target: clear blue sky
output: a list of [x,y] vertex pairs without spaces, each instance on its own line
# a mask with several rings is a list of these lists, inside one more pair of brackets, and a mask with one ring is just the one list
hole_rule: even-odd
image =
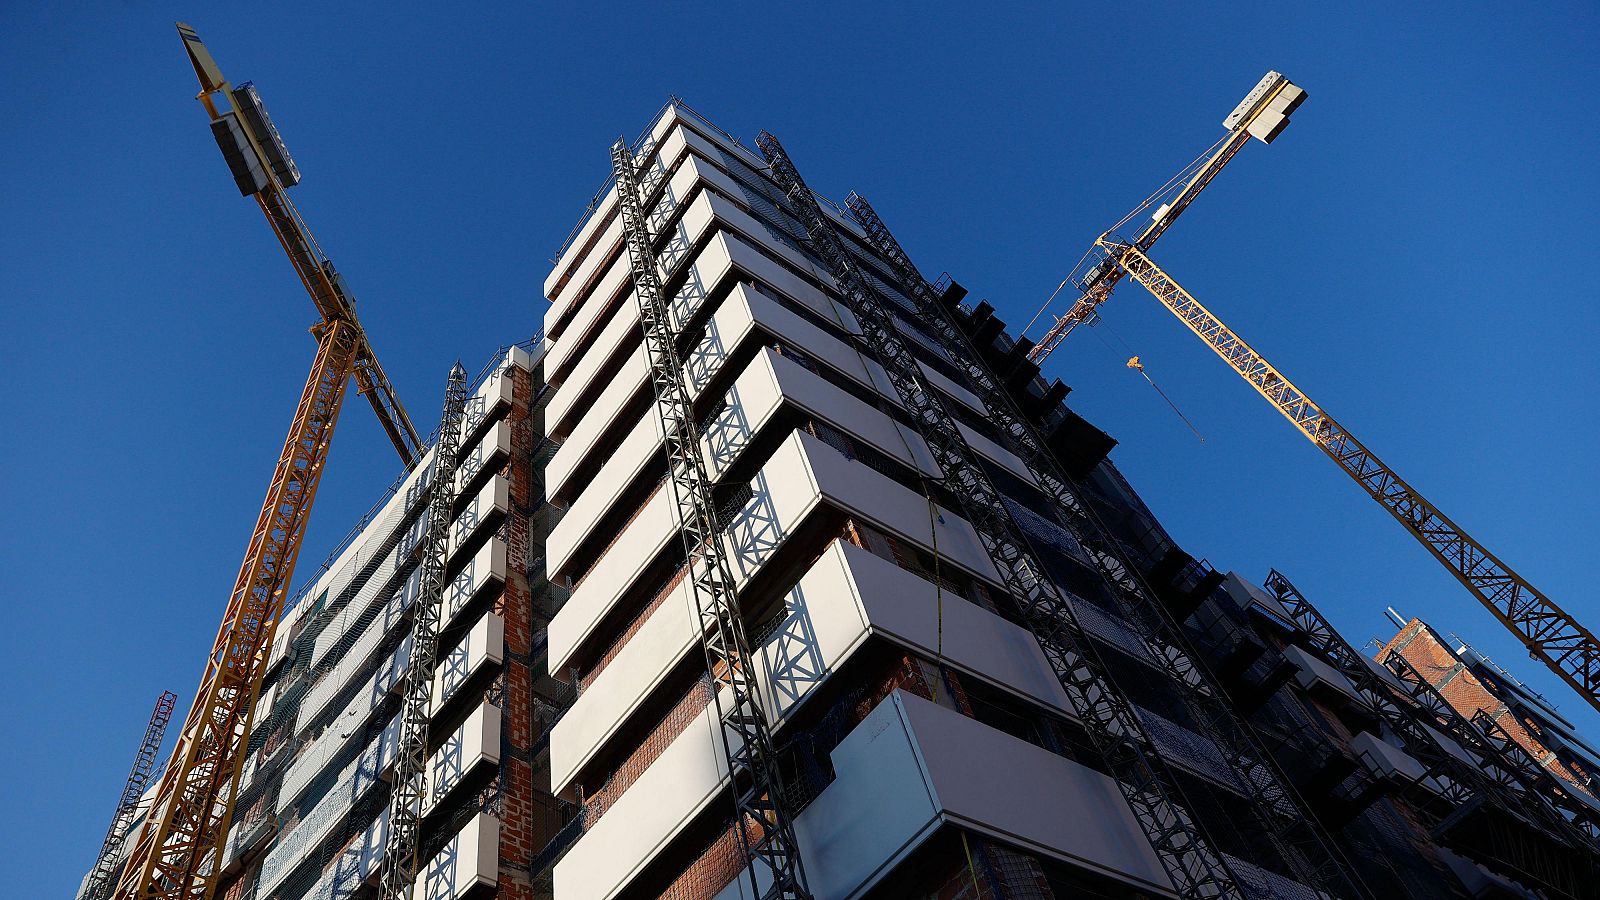
[[[1600,17],[1592,4],[1461,4],[1432,15],[1392,2],[1335,13],[1282,2],[1209,11],[1176,4],[1007,6],[930,3],[871,13],[851,4],[689,6],[488,12],[451,5],[438,10],[99,3],[5,5],[0,14],[0,360],[4,360],[7,485],[0,529],[0,800],[1,892],[18,897],[65,896],[92,860],[155,694],[171,687],[187,708],[312,351],[312,311],[254,204],[238,196],[210,137],[172,20],[191,21],[234,81],[256,80],[306,178],[294,197],[354,289],[377,349],[418,421],[430,429],[449,364],[459,356],[474,370],[501,344],[530,336],[541,320],[547,261],[603,178],[613,136],[636,133],[674,91],[739,136],[777,132],[817,190],[866,193],[926,271],[948,270],[1014,323],[1026,320],[1092,238],[1220,134],[1220,119],[1267,68],[1281,69],[1311,93],[1280,142],[1249,147],[1157,249],[1163,264],[1434,500],[1569,610],[1600,620],[1592,591],[1596,537],[1597,233]],[[1392,630],[1380,614],[1386,604],[1472,638],[1596,731],[1577,700],[1534,666],[1431,558],[1163,310],[1130,286],[1105,311],[1109,325],[1076,335],[1051,363],[1079,410],[1123,442],[1115,457],[1179,540],[1195,554],[1258,579],[1281,567],[1359,644]],[[354,402],[346,410],[301,563],[308,572],[398,470],[371,413]],[[1201,445],[1124,362],[1124,340],[1207,437]]]

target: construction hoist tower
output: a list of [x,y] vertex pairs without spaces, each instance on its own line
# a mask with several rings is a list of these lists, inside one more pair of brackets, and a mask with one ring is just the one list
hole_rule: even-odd
[[422,550],[418,596],[414,604],[410,655],[401,686],[402,700],[395,766],[392,780],[386,846],[381,868],[380,887],[382,900],[402,900],[411,896],[419,861],[421,822],[427,799],[428,782],[426,766],[429,749],[429,726],[441,604],[447,582],[446,572],[461,428],[467,397],[466,373],[458,361],[449,374],[443,412],[433,455],[427,530]]
[[1203,734],[1212,740],[1234,774],[1234,786],[1251,801],[1238,824],[1265,845],[1274,847],[1302,882],[1331,896],[1362,897],[1371,895],[1315,819],[1253,729],[1231,706],[1219,679],[1202,664],[1179,625],[1140,576],[1091,505],[1073,485],[1043,439],[951,317],[951,313],[864,196],[852,193],[845,204],[872,244],[889,263],[915,303],[919,321],[931,330],[949,360],[958,360],[966,385],[981,399],[1004,446],[1025,463],[1036,482],[1054,502],[1057,521],[1094,562],[1128,624],[1144,644],[1149,659],[1166,672],[1170,688],[1178,694]]
[[824,260],[846,304],[861,326],[860,346],[879,360],[944,475],[943,486],[953,494],[1040,645],[1077,715],[1180,896],[1185,898],[1246,897],[1225,860],[1187,812],[1177,786],[1145,726],[1121,690],[1115,686],[1071,608],[1026,543],[1000,495],[947,410],[941,405],[906,345],[883,298],[870,285],[780,143],[764,131],[755,142],[768,161],[771,172],[807,230],[810,246]]
[[676,313],[664,294],[655,244],[647,223],[637,169],[627,142],[620,140],[612,147],[612,169],[655,398],[667,459],[670,499],[683,541],[687,570],[712,686],[710,690],[721,725],[719,743],[724,753],[736,807],[734,825],[754,897],[768,898],[809,898],[791,813],[786,806],[769,723],[758,695],[756,680],[759,663],[751,653],[732,567],[730,543],[714,498],[686,380]]
[[[1125,219],[1124,223],[1168,195],[1171,199],[1156,207],[1151,223],[1131,239],[1114,234],[1116,227],[1099,237],[1092,252],[1098,259],[1077,283],[1084,293],[1028,354],[1039,365],[1079,323],[1092,321],[1122,277],[1132,277],[1219,356],[1422,544],[1531,654],[1576,691],[1590,705],[1600,711],[1600,642],[1586,626],[1531,584],[1427,500],[1149,257],[1148,249],[1251,137],[1270,143],[1288,125],[1288,116],[1305,98],[1305,92],[1274,71],[1269,73],[1222,124],[1230,131],[1206,161],[1182,172]],[[1174,194],[1168,188],[1182,184]]]
[[421,458],[422,443],[376,358],[343,281],[311,235],[285,191],[299,181],[299,173],[252,85],[231,86],[193,29],[181,23],[177,26],[202,89],[198,97],[207,111],[212,131],[242,195],[256,198],[321,317],[311,329],[318,351],[300,398],[199,687],[152,806],[113,894],[119,900],[209,900],[214,894],[257,701],[272,643],[347,386],[352,377],[366,396],[408,470]]
[[[1363,701],[1424,770],[1405,794],[1426,827],[1441,831],[1457,818],[1484,806],[1542,827],[1566,849],[1560,855],[1543,852],[1529,842],[1512,839],[1497,842],[1503,863],[1516,867],[1530,883],[1546,885],[1571,897],[1593,893],[1600,850],[1600,813],[1588,799],[1580,799],[1545,768],[1538,765],[1487,716],[1468,722],[1397,652],[1381,660],[1393,679],[1381,679],[1369,662],[1359,654],[1285,576],[1274,569],[1263,584],[1306,637],[1308,648],[1347,679]],[[1436,738],[1434,731],[1449,736],[1461,752],[1458,756]]]
[[165,691],[158,698],[135,756],[134,762],[126,781],[111,823],[83,893],[84,900],[102,900],[109,891],[116,864],[137,811],[138,804],[153,774],[157,756],[178,698],[174,692]]

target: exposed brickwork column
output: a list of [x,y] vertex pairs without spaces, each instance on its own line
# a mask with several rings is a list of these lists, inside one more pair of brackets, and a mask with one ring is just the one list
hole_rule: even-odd
[[540,816],[535,808],[531,750],[537,737],[533,692],[534,678],[532,654],[534,642],[531,592],[526,573],[532,555],[527,514],[537,500],[529,459],[536,443],[530,405],[536,391],[530,372],[511,366],[506,376],[513,379],[512,408],[508,415],[511,434],[511,456],[503,472],[508,477],[513,508],[507,522],[508,559],[506,587],[492,610],[503,618],[506,656],[503,678],[502,758],[497,787],[501,806],[499,891],[501,900],[534,900],[529,870],[534,856],[542,847],[546,836],[540,833]]

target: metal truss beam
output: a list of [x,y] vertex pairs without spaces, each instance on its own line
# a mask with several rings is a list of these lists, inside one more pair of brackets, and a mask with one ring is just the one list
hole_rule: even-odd
[[83,895],[86,900],[102,900],[109,890],[116,863],[136,813],[139,801],[153,773],[157,755],[176,704],[176,694],[167,690],[158,698],[137,751],[134,763],[125,784],[122,794]]
[[207,900],[212,896],[244,759],[255,704],[265,666],[355,358],[357,331],[349,322],[337,321],[318,327],[319,350],[296,412],[199,688],[152,809],[113,897]]
[[[1418,685],[1407,685],[1397,676],[1393,682],[1380,677],[1374,669],[1282,574],[1272,569],[1263,587],[1283,606],[1303,635],[1308,647],[1349,681],[1366,707],[1376,714],[1401,742],[1404,750],[1425,768],[1412,807],[1425,816],[1437,833],[1443,834],[1458,819],[1487,804],[1571,847],[1583,860],[1580,870],[1593,869],[1596,853],[1571,822],[1555,813],[1547,799],[1529,793],[1516,779],[1510,766],[1497,761],[1498,756],[1481,735],[1458,717],[1432,714]],[[1570,893],[1581,896],[1587,875],[1536,853],[1520,863],[1526,871]],[[1438,729],[1471,755],[1472,764],[1443,747],[1428,728]],[[1442,803],[1443,814],[1435,808]]]
[[1600,641],[1581,623],[1540,592],[1431,504],[1156,264],[1137,247],[1104,240],[1100,243],[1116,256],[1121,266],[1153,295],[1389,513],[1445,567],[1469,592],[1524,644],[1530,654],[1566,682],[1589,704],[1600,711]]

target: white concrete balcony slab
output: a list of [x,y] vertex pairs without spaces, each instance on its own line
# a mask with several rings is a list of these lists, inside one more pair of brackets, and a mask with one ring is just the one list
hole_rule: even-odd
[[437,854],[424,865],[418,876],[415,900],[458,900],[479,886],[492,887],[498,885],[499,865],[499,820],[488,813],[481,813],[468,821],[459,833]]
[[490,374],[465,403],[461,431],[462,446],[467,446],[478,437],[486,426],[511,407],[513,401],[514,383],[511,368],[531,368],[531,359],[526,352],[513,347],[507,363]]
[[[366,678],[369,686],[382,685],[382,690],[387,690],[390,685],[384,681],[383,676],[389,663],[381,664],[375,673],[370,667],[368,661],[389,631],[401,622],[404,609],[410,600],[403,591],[388,602],[379,616],[359,637],[332,670],[321,676],[302,699],[297,716],[296,732],[300,733],[323,712],[324,708],[355,678]],[[390,662],[395,658],[391,653]]]
[[648,360],[642,349],[630,355],[605,388],[585,410],[546,467],[546,491],[548,497],[566,499],[571,488],[570,479],[589,453],[597,449],[600,438],[612,428],[623,408],[631,403],[646,387],[649,374]]
[[[325,593],[330,599],[339,596],[404,519],[406,511],[419,499],[419,491],[425,488],[430,479],[431,450],[428,455],[375,514],[361,533],[302,594],[305,600],[286,613],[284,619],[276,630],[270,665],[275,665],[281,660],[304,617],[315,613],[317,599]],[[380,583],[394,571],[390,568],[374,574],[371,579]]]
[[263,860],[257,888],[258,896],[268,896],[298,864],[344,821],[351,808],[379,783],[382,773],[392,764],[398,731],[391,728],[373,740],[362,753],[344,769],[334,787],[312,804],[303,804],[299,812],[299,821],[283,832]]
[[441,614],[441,625],[449,625],[476,599],[491,591],[496,591],[507,582],[507,545],[500,537],[494,537],[482,545],[473,556],[452,579],[445,589]]
[[[788,359],[763,349],[752,359],[727,393],[728,406],[707,429],[703,446],[712,478],[719,477],[784,401],[789,402],[828,421],[881,452],[935,478],[941,473],[920,437],[885,414]],[[609,449],[607,461],[549,535],[546,548],[548,572],[564,576],[572,555],[615,504],[661,444],[660,422],[653,412],[647,414],[619,445]],[[761,329],[783,330],[790,339],[813,350],[831,338],[747,285],[740,285],[717,312],[705,340],[689,359],[695,394],[723,368],[728,357]]]
[[1263,613],[1287,629],[1298,630],[1293,617],[1282,604],[1257,585],[1234,572],[1228,572],[1223,586],[1228,595],[1243,609],[1255,609]]
[[317,635],[312,647],[312,659],[316,665],[323,665],[334,648],[348,644],[353,640],[365,636],[365,632],[359,635],[352,634],[375,605],[388,604],[375,622],[365,627],[386,630],[396,624],[415,598],[420,587],[420,574],[413,567],[406,578],[387,596],[383,592],[393,581],[401,566],[409,566],[413,563],[409,557],[402,557],[396,548],[367,582],[325,628]]
[[[732,464],[785,403],[850,431],[855,439],[904,464],[937,478],[939,471],[920,437],[889,417],[785,357],[765,349],[759,352],[729,391],[729,405],[710,425],[703,441],[708,470],[715,479]],[[659,443],[659,428],[645,428],[643,423],[616,452],[584,494],[553,531],[546,548],[551,572],[562,572],[577,541],[590,532],[609,504],[631,482]]]
[[502,713],[497,706],[484,701],[439,747],[430,757],[426,771],[427,787],[425,814],[447,800],[454,789],[466,782],[472,774],[481,767],[499,765],[500,759]]
[[497,666],[504,661],[504,620],[496,614],[487,613],[451,648],[440,648],[441,653],[436,660],[431,695],[431,708],[435,714],[474,676],[492,666]]
[[[781,444],[750,483],[753,497],[728,526],[736,570],[752,570],[769,556],[815,507],[826,502],[932,551],[937,528],[937,546],[943,560],[997,586],[999,579],[972,527],[954,511],[940,510],[931,517],[926,498],[804,433],[794,433]],[[616,544],[629,552],[604,554],[577,587],[548,627],[550,671],[562,672],[572,664],[572,657],[631,585],[646,564],[678,532],[674,514],[664,490],[649,502],[619,536]]]
[[1297,669],[1295,677],[1297,683],[1303,688],[1309,690],[1335,692],[1359,704],[1365,704],[1352,683],[1341,673],[1330,665],[1299,647],[1291,645],[1283,647],[1283,654]]
[[[334,827],[345,819],[345,814],[387,775],[394,762],[400,724],[395,720],[344,770],[337,785],[285,834],[264,859],[257,891],[265,893],[280,884],[302,858],[333,833]],[[498,765],[500,758],[502,711],[486,701],[430,755],[426,769],[428,799],[425,808],[429,810],[450,798],[451,792],[481,768]],[[341,853],[341,857],[355,848],[348,861],[341,858],[334,869],[342,865],[347,873],[339,877],[331,870],[318,882],[347,883],[352,872],[370,873],[382,855],[387,819],[386,811],[365,831],[366,839],[359,839]]]
[[509,420],[501,419],[465,448],[458,462],[456,486],[458,491],[464,486],[472,485],[483,473],[497,471],[511,455],[511,428]]
[[[337,744],[345,738],[339,736],[360,734],[361,728],[356,722],[365,722],[397,686],[399,678],[409,665],[411,642],[409,635],[367,677],[363,686],[330,723],[336,739],[329,743]],[[308,753],[296,759],[285,776],[284,784],[279,793],[280,800],[286,802],[295,798],[298,791],[321,771],[326,763],[320,763]],[[320,696],[320,682],[314,689],[318,696],[308,695],[308,703],[302,705],[296,725],[298,734],[308,735],[312,723],[322,718],[322,713],[332,695],[331,691],[326,700]],[[320,742],[329,742],[325,734]],[[338,755],[330,752],[328,758]]]
[[[942,605],[944,636],[938,634],[939,598],[933,584],[861,548],[835,540],[786,596],[786,619],[757,650],[762,662],[757,684],[770,721],[780,723],[831,673],[873,635],[930,657],[939,652],[950,665],[1069,716],[1071,706],[1031,633],[973,604],[946,596]],[[568,792],[573,779],[641,706],[670,671],[699,648],[698,622],[688,584],[680,584],[555,726],[550,742],[553,791]]]
[[[642,353],[636,330],[638,322],[637,301],[624,305],[601,332],[593,344],[571,343],[566,353],[582,352],[570,373],[555,391],[547,407],[547,420],[551,433],[560,436],[571,430],[573,418],[584,398],[589,395],[597,373],[623,348],[632,347]],[[691,259],[693,247],[714,224],[714,195],[699,194],[675,225],[668,243],[658,258],[663,282],[669,281],[678,268]],[[697,272],[692,271],[670,300],[675,327],[680,325],[694,314],[706,297],[705,284]]]
[[[795,830],[813,894],[821,898],[860,897],[941,827],[949,824],[984,833],[1044,856],[1070,862],[1158,896],[1176,896],[1170,881],[1112,778],[913,695],[897,690],[841,742],[831,755],[837,778],[796,819]],[[748,876],[741,874],[716,900],[750,897]]]
[[[621,253],[613,259],[605,274],[597,281],[557,340],[553,342],[550,353],[546,358],[546,374],[552,384],[561,385],[567,381],[574,365],[588,353],[589,349],[607,344],[604,336],[616,323],[617,314],[613,313],[608,316],[619,295],[631,290],[631,264],[627,253]],[[623,298],[620,311],[634,304],[630,299]]]
[[[1362,732],[1352,740],[1351,747],[1362,764],[1375,776],[1393,781],[1414,784],[1436,794],[1445,794],[1457,788],[1456,784],[1447,776],[1430,773],[1422,763],[1405,751],[1368,732]],[[1453,741],[1433,731],[1435,737],[1444,749],[1472,768],[1479,768],[1478,764]],[[1490,770],[1491,777],[1496,777],[1496,770]]]
[[[611,229],[616,207],[616,192],[614,187],[606,192],[555,264],[542,287],[552,304],[545,321],[547,332],[554,334],[563,318],[572,314],[574,306],[582,301],[580,271],[592,256],[605,257],[619,250],[620,234],[613,234]],[[659,121],[658,126],[637,154],[636,161],[641,170],[641,186],[647,196],[674,170],[690,147],[712,159],[740,160],[755,173],[765,165],[746,149],[733,147],[722,136],[707,136],[702,126],[687,123],[673,108]]]
[[[986,833],[1031,850],[1093,869],[1142,890],[1173,897],[1170,882],[1114,782],[1100,773],[920,698],[896,690],[831,752],[835,780],[796,818],[795,829],[814,896],[833,898],[859,897],[939,829],[949,823]],[[681,828],[720,793],[726,776],[711,708],[704,723],[693,724],[574,846],[554,869],[557,895],[592,900],[617,896]],[[722,900],[746,897],[750,888],[743,874],[717,896]]]
[[416,515],[397,541],[393,554],[394,559],[392,564],[397,567],[416,553],[417,549],[425,539],[429,525],[429,516],[425,509]]
[[[775,334],[854,380],[857,384],[897,402],[896,392],[882,368],[827,332],[781,305],[767,291],[743,282],[733,288],[707,323],[705,336],[685,360],[690,396],[696,398],[721,371],[727,359],[758,334]],[[648,366],[641,347],[636,357],[631,357],[552,459],[546,473],[551,497],[569,499],[576,488],[569,483],[572,475],[591,454],[605,452],[611,459],[615,448],[599,446],[599,437],[611,430],[622,407],[648,386]],[[642,462],[652,448],[649,435],[637,436],[637,430],[660,432],[654,413],[649,411],[624,441],[628,454],[616,454],[626,460]],[[975,446],[987,455],[1029,477],[1021,461],[987,441],[972,434]],[[596,479],[602,487],[602,498],[590,502],[608,506],[618,489],[619,479]],[[832,306],[830,301],[812,290],[812,299]],[[588,492],[586,488],[576,501],[580,504]],[[560,536],[554,536],[554,546],[561,547]],[[730,242],[715,249],[721,250],[733,246]],[[848,422],[839,423],[848,431]]]
[[[714,239],[709,234],[714,227],[741,237],[743,241],[761,247],[796,270],[824,284],[833,285],[832,277],[813,263],[809,257],[773,236],[772,227],[748,214],[731,196],[741,196],[747,191],[715,167],[692,158],[686,161],[679,175],[689,184],[684,193],[691,198],[670,231],[671,237],[659,256],[658,263],[669,276],[683,263],[700,258],[693,249]],[[561,349],[568,336],[556,341],[551,358],[566,361],[570,355],[582,349],[582,356],[551,400],[549,414],[553,434],[562,434],[570,427],[569,416],[591,382],[596,369],[615,352],[615,345],[606,345],[606,338],[629,334],[626,318],[637,321],[637,311],[624,306],[592,346],[576,335],[567,349]],[[686,287],[692,290],[698,279],[691,276]],[[788,282],[796,280],[791,273],[780,281]],[[815,292],[812,288],[798,293]]]
[[606,207],[595,210],[570,249],[582,250],[583,254],[566,265],[558,264],[546,280],[545,294],[552,302],[545,314],[544,325],[546,333],[557,335],[558,339],[566,336],[566,321],[579,309],[579,305],[586,298],[601,266],[615,254],[621,251],[622,235],[621,216],[615,215],[616,190],[614,185],[605,198]]
[[354,840],[340,851],[324,871],[323,875],[301,900],[350,900],[368,880],[377,874],[385,849],[387,834],[388,809],[384,808],[379,811],[375,820]]
[[[856,329],[854,317],[810,284],[739,236],[723,230],[712,236],[694,260],[684,286],[674,296],[675,317],[682,319],[691,314],[726,278],[748,276],[759,281],[764,289],[798,302],[829,321],[841,321],[848,330]],[[546,475],[550,497],[562,497],[567,491],[567,482],[573,470],[589,453],[597,436],[610,427],[618,409],[647,383],[648,369],[641,345],[636,357],[631,357],[607,387],[570,428],[565,443],[548,465]],[[627,303],[619,312],[618,339],[638,322],[637,306]],[[586,377],[592,380],[593,372],[571,376],[562,389],[572,391],[567,402],[574,404]],[[586,366],[592,355],[597,370],[605,354],[585,354]],[[879,384],[892,395],[891,386],[885,378]],[[603,337],[595,346],[610,346]],[[553,413],[547,421],[558,422]]]
[[[303,746],[283,776],[278,795],[283,802],[293,800],[364,732],[373,714],[398,684],[399,678],[410,666],[410,645],[409,638],[370,677],[368,682],[317,735],[301,734]],[[470,678],[486,667],[504,662],[504,620],[491,613],[483,616],[453,648],[444,649],[437,662],[432,687],[433,709],[438,710]]]
[[1351,748],[1370,770],[1381,777],[1395,778],[1407,781],[1422,781],[1427,769],[1421,763],[1404,751],[1367,732],[1361,732],[1351,741]]
[[[618,253],[612,260],[605,273],[593,282],[591,288],[577,299],[578,307],[546,361],[548,374],[553,383],[564,383],[579,351],[590,353],[591,340],[596,350],[608,346],[605,337],[595,340],[595,329],[611,308],[614,300],[631,282],[631,265],[626,253]],[[672,225],[673,218],[688,204],[702,184],[712,185],[726,192],[737,192],[741,187],[720,170],[692,158],[674,163],[673,175],[650,212],[648,224],[652,232],[659,234]],[[702,237],[705,220],[703,216],[698,220],[702,227],[698,233],[683,233],[679,242],[691,244]],[[637,322],[637,303],[625,303],[618,314]],[[673,135],[680,151],[685,148],[682,130]],[[605,325],[602,334],[609,332],[617,323],[615,314]],[[695,142],[704,142],[696,135]]]
[[489,530],[496,526],[510,511],[509,481],[505,476],[497,474],[479,490],[456,517],[451,528],[448,554],[452,558],[463,549],[470,548],[475,551],[482,541],[487,540]]

